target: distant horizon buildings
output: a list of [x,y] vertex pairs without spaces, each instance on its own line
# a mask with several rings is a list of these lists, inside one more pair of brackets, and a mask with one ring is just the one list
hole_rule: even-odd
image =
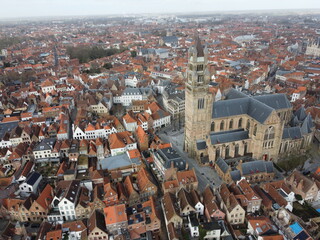
[[[17,0],[13,0],[7,7],[7,12],[0,15],[0,21],[29,20],[41,20],[45,18],[49,20],[67,18],[67,19],[90,18],[113,17],[127,17],[161,15],[174,15],[178,16],[185,15],[193,15],[222,14],[263,14],[270,13],[271,15],[296,14],[320,14],[320,5],[316,8],[313,3],[309,6],[304,1],[303,6],[295,6],[294,4],[291,6],[279,6],[278,2],[272,8],[270,3],[267,7],[251,5],[247,6],[242,5],[236,6],[236,4],[229,4],[234,8],[224,8],[216,9],[216,5],[214,9],[201,9],[197,6],[185,10],[184,7],[193,5],[191,4],[185,4],[180,6],[180,8],[174,8],[150,7],[144,10],[138,9],[132,8],[128,11],[121,9],[113,9],[109,6],[106,12],[104,6],[97,12],[97,8],[90,8],[95,6],[95,3],[85,7],[77,2],[72,5],[72,1],[68,2],[69,6],[73,6],[71,13],[67,8],[67,12],[61,11],[59,0],[49,9],[49,4],[43,5],[39,4],[38,8],[34,8],[28,12],[21,8],[16,9],[16,4],[12,4]],[[10,14],[11,8],[15,14]],[[234,0],[228,0],[232,2]],[[29,6],[25,6],[27,9]],[[181,9],[178,11],[175,9]],[[10,15],[5,15],[7,13]]]

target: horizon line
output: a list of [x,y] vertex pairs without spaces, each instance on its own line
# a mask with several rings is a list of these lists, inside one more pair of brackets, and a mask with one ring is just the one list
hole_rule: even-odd
[[[286,13],[295,12],[298,14],[307,14],[307,12],[313,12],[314,15],[317,11],[320,15],[320,8],[300,8],[284,9],[286,8],[280,9],[263,9],[241,10],[227,10],[205,11],[200,11],[192,12],[188,11],[184,12],[168,12],[136,13],[125,13],[103,14],[90,14],[84,15],[86,14],[74,15],[70,14],[56,15],[46,15],[32,16],[10,17],[0,17],[0,21],[11,21],[34,20],[40,20],[46,18],[48,20],[54,18],[77,18],[112,17],[135,17],[148,15],[152,16],[171,15],[187,15],[191,14],[195,15],[208,14],[230,14],[249,13],[253,14],[253,13],[257,14],[266,13],[272,13],[272,15],[278,15],[273,11],[283,11],[283,15],[286,11]],[[300,10],[301,13],[296,12]]]

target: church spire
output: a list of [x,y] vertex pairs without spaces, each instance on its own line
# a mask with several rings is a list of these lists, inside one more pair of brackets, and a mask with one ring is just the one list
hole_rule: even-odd
[[195,45],[197,52],[197,57],[204,57],[204,49],[201,43],[201,39],[200,39],[199,35],[196,35],[195,38]]

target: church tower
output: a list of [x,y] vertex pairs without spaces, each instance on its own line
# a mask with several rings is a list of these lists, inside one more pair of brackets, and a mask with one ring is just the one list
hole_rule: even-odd
[[197,36],[195,40],[195,45],[190,47],[188,55],[188,65],[185,98],[185,150],[191,157],[195,157],[197,152],[197,141],[201,140],[205,141],[208,134],[209,136],[212,114],[212,108],[213,98],[212,94],[208,92],[210,80],[210,74],[207,66],[208,58],[208,52],[207,48],[202,46],[201,41]]

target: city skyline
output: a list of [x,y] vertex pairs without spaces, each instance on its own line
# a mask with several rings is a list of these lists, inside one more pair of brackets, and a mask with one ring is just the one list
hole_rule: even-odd
[[58,0],[54,1],[48,0],[30,0],[28,1],[14,0],[12,1],[3,3],[0,13],[0,19],[43,17],[85,16],[102,15],[112,15],[143,14],[149,13],[158,14],[174,13],[209,12],[247,11],[274,10],[315,10],[320,8],[320,3],[314,0],[298,1],[277,1],[273,0],[266,2],[260,2],[249,0],[235,1],[237,0],[229,0],[225,1],[219,0],[215,0],[211,1],[207,0],[194,1],[188,0],[183,1],[179,0],[169,1],[171,0],[155,1],[140,0],[138,1],[122,0],[117,2],[97,0],[92,1],[82,0],[77,1],[73,0],[66,1]]

